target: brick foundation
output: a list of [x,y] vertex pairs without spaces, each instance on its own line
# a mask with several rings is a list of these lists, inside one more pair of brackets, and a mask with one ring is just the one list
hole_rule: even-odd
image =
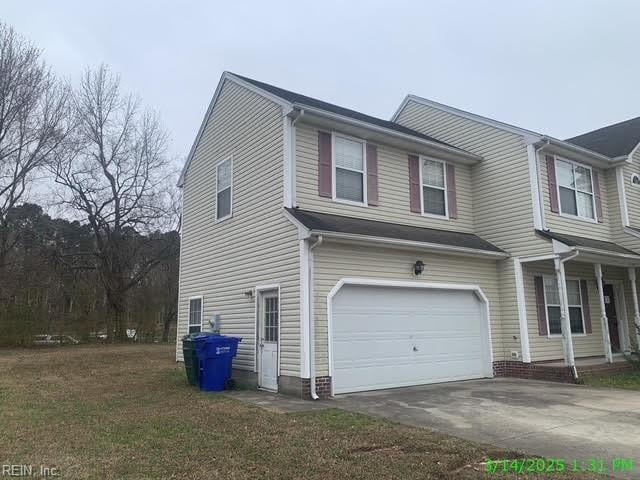
[[[316,393],[320,399],[328,399],[331,395],[331,377],[327,376],[320,377],[316,377]],[[302,383],[302,398],[310,399],[311,397],[310,379],[301,379]]]
[[572,374],[568,367],[559,367],[546,365],[539,363],[526,363],[514,361],[497,361],[493,363],[493,372],[496,377],[514,377],[519,378],[573,383],[574,382]]

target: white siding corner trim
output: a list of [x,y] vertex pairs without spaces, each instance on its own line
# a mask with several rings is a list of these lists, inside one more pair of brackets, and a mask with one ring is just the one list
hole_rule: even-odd
[[514,257],[514,270],[515,276],[516,296],[518,311],[519,324],[521,348],[521,355],[523,363],[531,363],[531,358],[527,318],[526,307],[526,299],[522,265],[520,259]]
[[630,225],[629,215],[626,194],[626,189],[624,175],[624,168],[620,166],[616,168],[616,177],[617,187],[619,198],[620,208],[622,223],[624,227],[629,227]]
[[539,230],[545,229],[544,211],[542,207],[543,204],[541,194],[540,187],[537,150],[533,144],[528,144],[527,149],[528,163],[529,167],[530,185],[532,202],[534,223],[534,227]]
[[[475,293],[484,306],[486,327],[487,327],[488,355],[489,362],[488,371],[492,371],[493,357],[493,348],[491,336],[490,304],[487,297],[479,285],[469,284],[402,281],[352,277],[347,277],[339,280],[336,285],[332,288],[327,296],[327,321],[328,359],[328,368],[330,377],[334,377],[332,357],[332,309],[333,299],[344,285],[375,286],[403,288],[468,291]],[[332,381],[331,393],[333,396],[333,383]]]

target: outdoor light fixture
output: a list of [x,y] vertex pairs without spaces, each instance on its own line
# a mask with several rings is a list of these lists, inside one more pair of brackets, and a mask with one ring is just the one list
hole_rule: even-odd
[[424,269],[424,264],[421,260],[417,260],[419,261],[416,261],[413,267],[414,273],[417,276],[421,275],[423,273]]
[[251,299],[253,298],[254,294],[253,288],[244,292],[244,295]]

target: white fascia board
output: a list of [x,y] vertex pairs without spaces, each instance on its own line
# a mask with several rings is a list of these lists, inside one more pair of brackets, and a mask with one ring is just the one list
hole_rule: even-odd
[[625,160],[616,160],[588,149],[583,148],[570,143],[547,136],[544,136],[537,145],[539,152],[548,152],[555,154],[573,157],[575,159],[592,166],[603,169],[608,169],[616,166]]
[[400,132],[374,124],[320,109],[297,103],[293,106],[304,110],[306,114],[312,114],[342,123],[357,126],[361,128],[377,132],[394,137],[413,142],[423,145],[437,151],[445,152],[450,155],[457,157],[464,163],[473,164],[481,161],[483,157],[460,149],[437,142],[427,140],[423,138]]
[[447,245],[382,237],[370,236],[366,235],[350,234],[329,231],[311,230],[309,234],[314,235],[322,236],[328,239],[332,238],[337,240],[350,241],[358,243],[370,243],[385,244],[391,246],[405,247],[438,252],[444,252],[453,255],[485,257],[491,258],[495,260],[506,258],[510,256],[507,252],[499,252]]
[[427,106],[464,118],[508,132],[517,135],[525,137],[527,143],[540,140],[543,136],[542,134],[492,119],[453,107],[431,100],[411,94],[406,96],[398,109],[392,117],[392,122],[396,120],[402,111],[410,101]]
[[231,81],[275,103],[283,108],[283,115],[287,115],[291,109],[291,103],[264,90],[259,88],[254,85],[239,78],[229,72],[225,71],[221,77],[202,121],[199,129],[188,155],[180,175],[177,185],[183,187],[185,176],[208,122],[209,118],[213,111],[223,88],[224,84],[227,80]]

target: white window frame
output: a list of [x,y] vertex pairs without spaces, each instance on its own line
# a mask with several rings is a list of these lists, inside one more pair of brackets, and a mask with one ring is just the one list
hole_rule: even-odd
[[[557,283],[557,279],[552,275],[543,275],[543,289],[545,305],[545,311],[547,330],[547,338],[561,338],[563,333],[552,334],[550,330],[548,307],[559,307],[562,315],[562,306],[558,304],[548,304],[545,282],[546,279],[550,279]],[[582,333],[571,333],[572,336],[577,336],[579,337],[587,335],[586,330],[584,311],[583,305],[582,279],[575,277],[566,277],[566,281],[572,280],[578,282],[580,298],[580,305],[568,305],[568,308],[574,308],[579,307],[581,312],[582,326]],[[558,292],[559,296],[560,292]]]
[[190,333],[190,328],[198,324],[190,324],[191,318],[191,300],[200,300],[201,309],[200,324],[200,332],[202,332],[203,323],[204,317],[204,303],[203,296],[202,295],[198,296],[193,296],[188,298],[188,307],[187,330],[187,334]]
[[[421,212],[422,216],[430,218],[449,220],[449,215],[448,196],[449,194],[447,186],[447,163],[438,159],[421,155],[419,158],[420,196]],[[424,186],[427,186],[428,188],[441,189],[444,191],[444,202],[445,214],[441,215],[430,213],[424,211],[424,194],[423,190]],[[443,167],[443,174],[444,188],[429,185],[424,185],[423,176],[424,160],[440,163]]]
[[[229,156],[219,161],[215,164],[216,179],[215,180],[215,222],[218,223],[230,218],[233,216],[233,203],[234,169],[234,165],[233,156]],[[231,183],[229,187],[230,191],[230,207],[229,214],[225,216],[218,218],[218,176],[218,170],[221,165],[226,162],[231,162]]]
[[[554,163],[556,174],[556,186],[559,211],[560,216],[598,224],[597,216],[598,217],[596,206],[593,170],[590,166],[561,157],[555,156],[554,159]],[[589,170],[590,174],[592,192],[588,192],[578,189],[577,182],[574,188],[562,186],[564,188],[573,190],[576,200],[576,212],[577,210],[577,192],[581,193],[591,195],[594,217],[592,218],[563,212],[560,191],[561,186],[558,177],[558,162],[560,161],[571,164],[575,182],[575,168],[580,167]]]
[[[331,131],[331,137],[332,147],[331,151],[332,155],[332,200],[335,202],[356,206],[363,207],[368,207],[367,184],[367,167],[366,148],[367,142],[363,139]],[[335,145],[336,138],[340,138],[360,143],[362,145],[363,171],[341,167],[338,168],[363,174],[363,202],[352,201],[352,200],[338,198],[336,194],[336,187],[337,179],[336,168],[337,170],[335,155],[336,150]]]

